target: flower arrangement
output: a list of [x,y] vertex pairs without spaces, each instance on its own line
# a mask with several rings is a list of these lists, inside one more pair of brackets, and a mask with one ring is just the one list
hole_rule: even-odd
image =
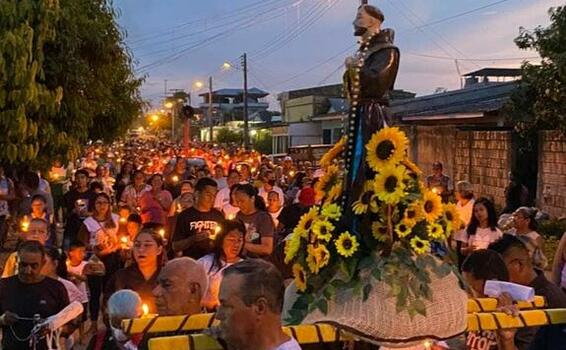
[[300,322],[310,312],[317,308],[326,314],[329,302],[339,289],[350,289],[366,298],[372,289],[372,280],[384,282],[391,288],[391,295],[383,297],[396,297],[397,312],[406,310],[412,317],[417,314],[426,315],[425,299],[431,299],[430,272],[442,278],[454,270],[452,265],[443,263],[433,256],[434,247],[447,246],[447,238],[461,225],[455,205],[441,203],[440,196],[425,188],[420,178],[422,174],[418,167],[407,159],[408,140],[403,132],[395,127],[387,127],[376,132],[366,145],[368,166],[375,172],[375,177],[367,181],[359,198],[353,203],[352,210],[357,219],[353,221],[355,227],[344,227],[343,210],[337,203],[343,189],[343,175],[335,164],[344,149],[344,143],[340,142],[322,159],[327,172],[315,188],[321,205],[313,207],[301,219],[285,246],[285,262],[291,264],[296,287],[299,292],[299,298],[290,312],[291,322]]

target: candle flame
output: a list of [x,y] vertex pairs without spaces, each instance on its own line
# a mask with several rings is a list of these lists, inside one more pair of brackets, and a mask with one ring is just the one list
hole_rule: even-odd
[[172,177],[172,179],[174,182],[178,182],[179,181],[179,177],[176,175]]
[[142,306],[143,314],[145,316],[147,316],[149,313],[149,307],[148,305],[144,303]]
[[233,220],[235,217],[235,215],[233,214],[229,214],[228,217],[229,220]]
[[24,232],[28,232],[30,223],[29,218],[26,216],[24,216],[21,223],[21,230]]
[[158,233],[163,239],[165,236],[165,231],[164,229],[160,229],[158,232]]
[[127,222],[127,218],[123,217],[122,216],[119,220],[120,223],[126,223]]
[[122,238],[121,236],[121,241],[122,243],[127,244],[128,242],[128,237],[124,236]]

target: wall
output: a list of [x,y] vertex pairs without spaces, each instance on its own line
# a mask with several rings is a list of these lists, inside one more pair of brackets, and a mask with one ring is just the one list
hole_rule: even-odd
[[453,126],[412,126],[403,128],[410,139],[410,156],[421,168],[426,176],[432,172],[432,163],[439,161],[443,163],[445,173],[452,178],[454,184],[459,181],[466,180],[472,183],[477,197],[484,196],[493,198],[497,207],[504,207],[504,193],[508,178],[508,173],[511,168],[511,133],[507,131],[462,131]]
[[556,217],[562,217],[566,215],[566,138],[560,135],[556,132],[546,131],[540,133],[539,140],[539,159],[538,192],[537,205],[543,210]]

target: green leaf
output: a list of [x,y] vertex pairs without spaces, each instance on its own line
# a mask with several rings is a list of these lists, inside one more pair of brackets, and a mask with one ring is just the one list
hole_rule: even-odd
[[359,270],[363,270],[371,267],[374,266],[374,259],[372,255],[369,255],[360,260],[358,267]]
[[318,303],[317,304],[318,309],[325,315],[328,313],[328,303],[326,299],[320,299]]
[[412,302],[412,308],[419,314],[426,317],[426,306],[424,302],[420,299],[417,299]]

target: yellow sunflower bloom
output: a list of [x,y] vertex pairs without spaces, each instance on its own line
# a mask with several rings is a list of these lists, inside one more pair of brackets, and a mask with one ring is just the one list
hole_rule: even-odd
[[318,220],[320,221],[316,221],[313,225],[313,232],[316,236],[318,240],[322,240],[328,242],[329,242],[332,237],[332,233],[335,229],[335,227],[331,222],[324,220]]
[[295,257],[300,249],[301,245],[301,235],[294,232],[293,231],[291,238],[285,242],[285,246],[284,250],[285,254],[285,258],[284,260],[287,264],[291,262]]
[[382,207],[382,203],[379,198],[375,193],[371,198],[370,201],[369,207],[371,212],[378,214]]
[[412,227],[408,225],[404,222],[402,221],[395,226],[395,232],[399,238],[404,238],[411,234],[412,230]]
[[367,213],[368,209],[371,204],[371,200],[375,193],[374,190],[374,181],[366,181],[365,186],[364,184],[364,189],[359,199],[352,204],[353,211],[357,215],[359,215]]
[[305,292],[307,288],[307,278],[306,273],[302,266],[299,264],[294,264],[292,268],[295,284],[297,288],[297,290],[301,292]]
[[421,203],[421,207],[423,211],[423,215],[426,220],[430,223],[434,222],[437,219],[443,214],[442,206],[441,197],[429,190],[425,190],[423,196],[422,202]]
[[338,167],[334,165],[330,165],[327,169],[325,175],[321,177],[315,186],[316,200],[319,201],[326,197],[328,197],[331,195],[336,196],[337,186],[340,191],[342,181],[340,171]]
[[443,206],[443,210],[444,218],[448,224],[449,224],[453,227],[459,227],[461,226],[461,222],[459,213],[455,204],[450,203],[448,204],[444,204]]
[[318,246],[310,245],[307,248],[307,252],[308,254],[306,259],[310,272],[314,274],[318,274],[321,268],[329,264],[330,254],[326,247],[326,246],[319,244]]
[[428,238],[434,240],[443,240],[444,238],[444,230],[441,224],[433,223],[429,224],[427,230]]
[[337,184],[332,187],[325,200],[325,203],[331,203],[339,199],[342,194],[343,184],[340,180]]
[[312,207],[311,207],[309,211],[301,217],[297,226],[293,232],[298,231],[302,237],[307,237],[311,230],[314,223],[318,217],[319,216],[318,211],[319,208],[316,206]]
[[414,226],[423,218],[421,206],[419,202],[412,202],[406,209],[403,214],[403,221],[407,224],[411,226]]
[[403,181],[405,179],[406,173],[405,168],[398,166],[392,167],[383,167],[377,175],[375,179],[375,193],[381,201],[387,204],[396,204],[406,195],[405,191],[405,185]]
[[367,161],[370,167],[376,172],[380,172],[382,167],[387,166],[395,166],[405,158],[408,145],[408,140],[403,132],[395,127],[386,127],[375,133],[366,146],[367,154]]
[[427,241],[419,238],[419,237],[415,237],[411,239],[410,244],[411,247],[414,252],[419,255],[426,254],[430,252],[430,243]]
[[338,253],[344,257],[350,257],[358,250],[359,244],[356,237],[352,235],[347,231],[340,234],[339,238],[335,241],[335,245]]
[[322,216],[326,218],[336,220],[340,218],[341,216],[341,209],[338,204],[327,204],[322,207]]
[[390,240],[390,237],[388,233],[387,226],[384,224],[378,221],[372,223],[372,234],[375,239],[380,242],[384,243]]
[[322,168],[325,168],[331,165],[335,159],[339,157],[344,150],[346,145],[346,138],[342,137],[328,152],[324,154],[319,163]]

